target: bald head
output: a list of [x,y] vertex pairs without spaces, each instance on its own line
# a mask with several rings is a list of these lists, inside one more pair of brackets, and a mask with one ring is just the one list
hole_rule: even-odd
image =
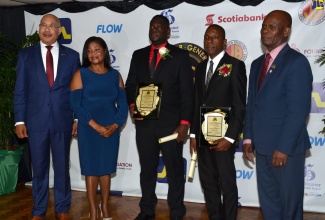
[[277,10],[270,12],[264,19],[260,33],[261,33],[261,40],[263,44],[268,50],[269,51],[271,51],[282,44],[288,41],[289,35],[291,31],[292,19],[290,14],[284,11],[280,10]]
[[43,16],[40,22],[39,29],[39,35],[40,39],[43,43],[47,45],[51,45],[55,43],[60,35],[62,30],[61,29],[60,22],[59,18],[52,14],[47,14]]
[[290,14],[288,12],[280,10],[275,10],[271,12],[265,17],[272,16],[274,16],[278,18],[285,27],[291,28],[292,22],[292,18]]

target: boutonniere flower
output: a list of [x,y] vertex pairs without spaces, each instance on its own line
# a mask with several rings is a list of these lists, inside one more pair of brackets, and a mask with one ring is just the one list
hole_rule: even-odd
[[222,66],[218,68],[219,74],[219,76],[227,77],[231,75],[230,74],[232,70],[232,64],[223,64]]
[[170,50],[165,47],[163,47],[159,49],[159,53],[162,59],[165,60],[167,56],[172,57],[170,58],[174,58],[169,54]]

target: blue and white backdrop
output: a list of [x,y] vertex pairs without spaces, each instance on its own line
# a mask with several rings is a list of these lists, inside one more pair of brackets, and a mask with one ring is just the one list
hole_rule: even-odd
[[[272,10],[279,9],[288,11],[293,18],[293,25],[289,45],[307,57],[311,65],[314,77],[311,108],[308,122],[308,129],[312,148],[308,153],[305,166],[305,211],[320,212],[325,212],[325,172],[321,170],[325,167],[325,137],[318,132],[325,126],[322,120],[325,114],[325,94],[323,90],[322,83],[325,77],[325,66],[321,67],[313,62],[321,53],[321,49],[325,47],[324,43],[325,35],[325,14],[323,1],[306,0],[302,2],[292,3],[275,0],[268,0],[255,7],[251,6],[242,7],[227,1],[208,7],[203,7],[182,3],[173,8],[157,11],[142,5],[132,12],[125,14],[116,13],[104,7],[100,7],[81,13],[70,13],[57,9],[51,12],[60,18],[63,29],[63,35],[60,42],[76,50],[81,54],[84,42],[89,36],[99,36],[106,40],[109,47],[113,67],[119,70],[124,80],[126,80],[130,62],[133,51],[149,44],[148,33],[150,19],[157,14],[161,14],[169,18],[172,32],[169,42],[173,44],[177,44],[190,51],[194,63],[207,59],[203,49],[203,35],[208,25],[215,23],[225,28],[228,42],[227,52],[245,62],[248,76],[251,62],[264,52],[260,42],[260,27],[265,16]],[[116,174],[112,180],[111,190],[122,195],[135,196],[141,196],[139,181],[140,168],[135,140],[135,127],[129,117],[122,132]],[[259,206],[256,183],[255,164],[247,164],[243,159],[241,148],[241,142],[235,156],[239,194],[239,205],[246,206]],[[73,139],[71,147],[71,180],[73,189],[80,190],[85,190],[85,184],[84,177],[80,175],[77,141]],[[186,183],[185,201],[204,202],[196,168],[194,180],[190,181],[186,178]],[[157,171],[157,187],[156,191],[159,198],[166,198],[167,189],[165,169],[162,162]],[[38,28],[41,17],[25,12],[26,34],[34,33]],[[189,147],[189,140],[184,144],[184,160],[187,174],[190,160]],[[51,171],[51,184],[53,184],[53,171]]]

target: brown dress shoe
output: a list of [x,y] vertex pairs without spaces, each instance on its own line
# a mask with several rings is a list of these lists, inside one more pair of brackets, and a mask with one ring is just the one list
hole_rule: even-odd
[[46,219],[45,216],[34,216],[33,215],[32,220],[45,220]]
[[55,218],[58,220],[70,220],[71,219],[68,212],[63,212],[65,213],[57,213],[55,214]]

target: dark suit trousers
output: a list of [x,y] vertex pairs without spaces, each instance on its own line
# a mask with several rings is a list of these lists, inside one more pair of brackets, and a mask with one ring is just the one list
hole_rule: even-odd
[[186,211],[185,207],[183,203],[185,182],[184,176],[183,149],[183,143],[174,140],[161,144],[158,143],[158,139],[171,134],[175,131],[176,127],[170,128],[157,128],[152,125],[146,126],[147,127],[136,125],[136,139],[141,168],[140,178],[140,182],[142,193],[142,197],[139,204],[142,212],[151,215],[155,213],[155,206],[157,202],[157,198],[155,192],[157,176],[157,169],[159,161],[159,153],[162,152],[164,163],[166,167],[168,183],[168,192],[167,199],[170,210],[170,218],[184,216]]
[[257,183],[258,189],[259,199],[263,215],[265,220],[303,220],[303,207],[304,185],[304,173],[305,153],[292,156],[288,156],[286,165],[280,168],[276,168],[272,166],[272,156],[265,156],[257,153],[256,158]]
[[[225,152],[219,152],[214,150],[210,150],[208,146],[197,147],[198,159],[198,167],[200,180],[203,191],[207,209],[209,216],[209,220],[235,220],[237,215],[238,197],[238,191],[236,181],[236,171],[234,163],[234,156],[235,150],[232,146],[229,151]],[[223,200],[224,201],[220,200],[222,195]]]
[[71,188],[69,170],[70,167],[69,162],[71,138],[71,131],[59,132],[43,131],[45,132],[36,132],[28,131],[28,137],[30,146],[33,172],[32,193],[34,201],[34,207],[33,205],[32,215],[41,216],[46,215],[48,201],[49,181],[49,173],[50,159],[50,151],[51,149],[52,156],[54,175],[54,188],[55,208],[55,212],[60,213],[69,211],[71,200]]

